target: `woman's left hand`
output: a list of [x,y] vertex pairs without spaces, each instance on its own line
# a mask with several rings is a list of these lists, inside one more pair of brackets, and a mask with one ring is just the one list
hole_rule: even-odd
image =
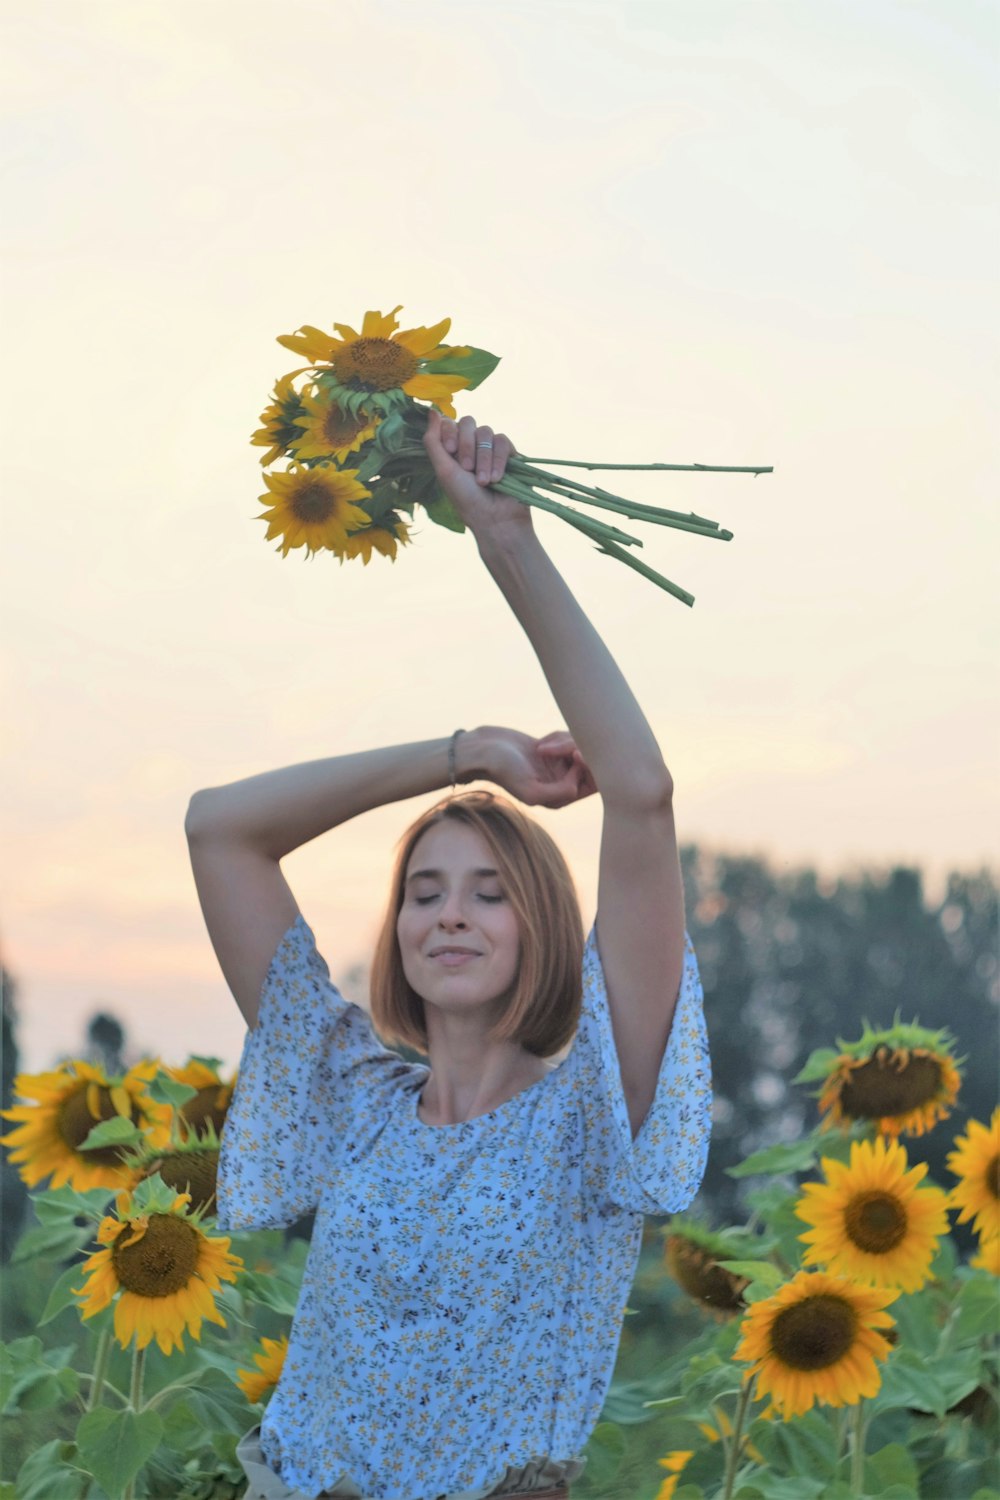
[[477,425],[472,416],[463,416],[457,423],[443,417],[435,408],[431,408],[423,441],[429,459],[442,489],[454,505],[462,519],[479,541],[484,534],[512,531],[518,534],[532,533],[530,507],[489,488],[503,477],[508,459],[514,451],[513,444],[504,433],[495,434],[489,426]]

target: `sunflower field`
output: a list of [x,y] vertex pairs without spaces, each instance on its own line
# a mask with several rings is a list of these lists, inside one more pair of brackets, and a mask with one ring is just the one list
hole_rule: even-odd
[[[794,1082],[812,1122],[791,1139],[764,1146],[724,1170],[745,1211],[719,1223],[691,1213],[648,1222],[613,1379],[573,1500],[998,1500],[1000,1293],[1000,1109],[957,1123],[967,1064],[951,1031],[898,1021],[814,1048]],[[259,1419],[280,1375],[308,1248],[301,1233],[269,1230],[230,1236],[215,1232],[213,1209],[219,1143],[236,1078],[223,1078],[218,1060],[194,1055],[176,1066],[151,1057],[114,1076],[83,1058],[16,1079],[3,1147],[30,1195],[31,1213],[3,1276],[1,1500],[236,1500],[247,1487],[235,1445]],[[922,1156],[931,1136],[945,1140],[937,1182]]]

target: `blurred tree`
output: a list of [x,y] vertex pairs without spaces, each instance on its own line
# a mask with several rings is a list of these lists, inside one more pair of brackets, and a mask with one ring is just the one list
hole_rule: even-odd
[[[8,1151],[0,1148],[0,1262],[7,1263],[26,1220],[28,1205],[28,1190],[15,1166],[11,1165]],[[19,1051],[16,1038],[16,1028],[18,1020],[16,983],[5,967],[0,966],[0,988],[2,992],[2,1032],[0,1036],[0,1085],[1,1108],[9,1108],[14,1102],[14,1082],[19,1070]],[[1,1134],[6,1134],[17,1126],[15,1121],[3,1120]]]
[[127,1071],[123,1057],[125,1034],[122,1025],[116,1018],[104,1012],[99,1012],[92,1017],[87,1026],[87,1042],[84,1054],[85,1059],[94,1065],[103,1068],[107,1074],[112,1075]]

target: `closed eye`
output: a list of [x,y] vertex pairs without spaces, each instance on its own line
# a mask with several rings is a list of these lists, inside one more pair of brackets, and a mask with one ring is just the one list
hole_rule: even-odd
[[[502,902],[504,898],[503,894],[495,895],[483,893],[477,893],[477,899],[490,904],[494,904]],[[415,904],[423,906],[437,899],[440,893],[435,893],[430,895],[413,897]]]

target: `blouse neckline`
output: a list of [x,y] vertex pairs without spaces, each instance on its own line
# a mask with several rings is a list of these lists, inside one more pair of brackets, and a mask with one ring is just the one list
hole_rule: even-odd
[[529,1084],[492,1109],[463,1121],[433,1124],[421,1118],[418,1111],[423,1087],[430,1075],[430,1069],[426,1067],[424,1077],[420,1082],[419,1087],[413,1090],[411,1107],[412,1117],[418,1126],[425,1131],[437,1132],[457,1131],[490,1119],[520,1102],[528,1095],[545,1086],[562,1067],[566,1060],[565,1058],[548,1070],[546,1075]]

